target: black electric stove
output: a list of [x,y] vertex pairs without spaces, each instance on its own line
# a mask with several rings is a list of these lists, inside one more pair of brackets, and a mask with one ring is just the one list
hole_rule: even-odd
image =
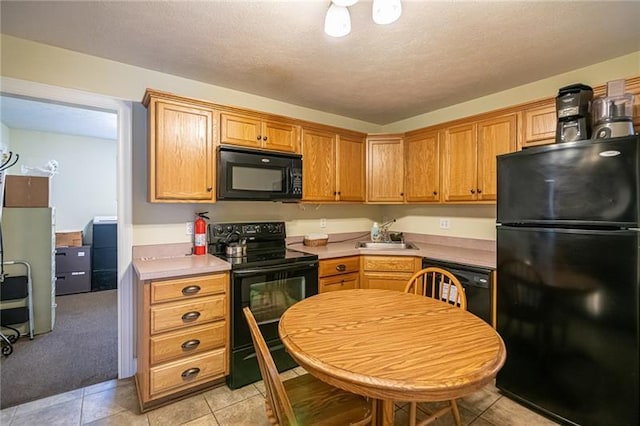
[[[256,267],[277,265],[317,260],[318,256],[286,248],[286,234],[284,222],[252,222],[250,223],[211,223],[208,228],[208,252],[230,263],[233,269],[247,269]],[[247,255],[242,257],[235,257],[227,256],[225,252],[227,244],[241,241],[246,239],[247,249]]]
[[[211,223],[208,228],[209,246],[209,253],[229,262],[232,266],[230,277],[230,316],[231,320],[230,335],[231,347],[229,364],[230,370],[226,380],[229,387],[235,389],[260,380],[261,378],[251,337],[243,312],[243,307],[249,307],[256,318],[261,333],[265,340],[279,372],[295,367],[296,363],[286,352],[278,334],[279,318],[289,307],[301,300],[318,293],[318,256],[287,249],[284,222],[259,222],[257,223]],[[241,241],[246,241],[247,255],[243,257],[231,257],[225,255],[226,245]]]

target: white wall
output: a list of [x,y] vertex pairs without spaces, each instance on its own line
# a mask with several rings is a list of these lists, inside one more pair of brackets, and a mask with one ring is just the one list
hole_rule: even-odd
[[21,174],[21,166],[42,167],[50,160],[56,160],[58,164],[58,173],[51,178],[50,206],[56,209],[56,231],[83,230],[89,238],[91,233],[87,231],[93,217],[98,215],[113,216],[117,215],[116,182],[116,165],[117,141],[104,139],[17,129],[10,129],[11,150],[20,154],[20,158],[16,166],[9,170],[11,174]]
[[1,122],[0,124],[0,152],[3,152],[3,150],[9,150],[10,148],[10,139],[9,128],[3,124]]

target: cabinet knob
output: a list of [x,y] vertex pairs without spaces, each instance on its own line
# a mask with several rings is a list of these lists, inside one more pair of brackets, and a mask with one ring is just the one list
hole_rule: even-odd
[[475,191],[476,190],[472,189],[469,191],[473,194],[475,194]]
[[404,193],[402,192],[401,191],[400,196],[404,196]]
[[341,193],[342,192],[338,191],[338,195],[341,195]]
[[193,311],[192,312],[184,313],[186,314],[182,315],[182,320],[186,322],[190,322],[195,320],[198,319],[201,314],[199,313],[201,312]]
[[192,295],[198,293],[201,289],[201,287],[197,285],[193,285],[185,287],[182,290],[182,294],[185,295]]
[[262,138],[264,139],[262,140],[267,141],[268,137],[266,136]]
[[342,272],[346,270],[346,265],[342,264],[340,264],[336,266],[336,270]]
[[480,194],[482,193],[481,189],[477,189],[477,193]]
[[195,349],[200,344],[200,340],[196,339],[192,339],[185,342],[181,345],[182,349],[186,351]]
[[261,140],[262,139],[261,135],[258,135],[257,138],[257,140]]
[[434,196],[438,194],[437,191],[433,191],[433,194]]
[[194,368],[190,368],[184,371],[183,371],[181,375],[183,379],[190,379],[195,376],[200,372],[200,369],[196,367]]
[[337,195],[337,192],[335,191],[334,190],[333,195]]
[[211,192],[213,188],[210,186],[207,187],[207,192]]

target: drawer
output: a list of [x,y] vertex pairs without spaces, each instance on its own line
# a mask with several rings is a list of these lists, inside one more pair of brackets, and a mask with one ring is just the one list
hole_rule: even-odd
[[322,277],[345,273],[359,272],[359,262],[360,264],[359,256],[353,256],[351,257],[346,257],[331,259],[321,260],[319,264],[319,276]]
[[182,301],[152,306],[150,310],[151,328],[151,334],[187,327],[225,318],[227,302],[225,295],[215,295]]
[[151,368],[150,373],[150,395],[153,396],[164,392],[181,390],[225,375],[226,371],[226,364],[227,354],[226,349],[222,348],[190,357]]
[[89,272],[79,271],[78,272],[56,273],[56,281],[55,285],[56,289],[56,296],[76,293],[87,292],[91,291],[91,276]]
[[92,251],[92,270],[117,269],[117,260],[118,256],[117,252],[117,248],[96,248],[94,247]]
[[409,272],[415,272],[415,258],[410,256],[403,257],[401,256],[365,256],[363,262],[363,267],[365,271],[369,270],[376,271]]
[[194,276],[185,278],[156,281],[151,282],[151,303],[154,303],[167,301],[184,299],[188,297],[201,296],[225,292],[228,276],[225,272],[224,274]]
[[342,274],[327,278],[321,278],[319,281],[319,292],[322,293],[331,291],[351,289],[355,289],[359,288],[359,273],[353,273],[349,274]]
[[178,358],[197,354],[221,347],[224,347],[226,342],[226,322],[219,321],[214,323],[193,327],[182,330],[166,333],[151,337],[150,342],[150,360],[151,364],[156,364]]
[[56,273],[64,273],[80,271],[91,271],[91,265],[90,246],[82,246],[80,247],[57,247],[55,250],[55,261]]

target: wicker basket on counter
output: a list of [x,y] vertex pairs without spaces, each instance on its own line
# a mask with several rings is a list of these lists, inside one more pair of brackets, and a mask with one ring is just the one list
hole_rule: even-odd
[[328,234],[310,234],[304,236],[303,243],[304,246],[315,247],[323,246],[327,245],[328,241]]

